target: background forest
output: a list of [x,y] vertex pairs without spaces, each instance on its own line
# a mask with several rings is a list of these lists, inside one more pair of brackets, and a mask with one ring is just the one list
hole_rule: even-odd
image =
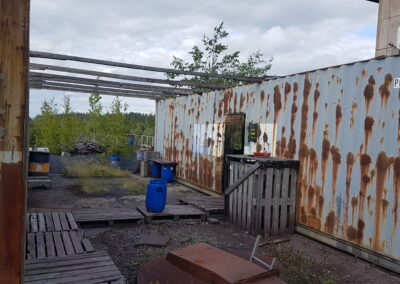
[[104,146],[108,154],[116,154],[129,155],[132,151],[132,146],[128,141],[127,134],[134,134],[154,136],[155,118],[153,114],[131,113],[127,113],[127,104],[122,101],[119,97],[115,97],[110,106],[106,106],[102,104],[100,95],[96,94],[91,94],[89,98],[89,109],[88,113],[75,113],[71,108],[70,97],[65,96],[62,106],[57,105],[53,99],[43,101],[41,108],[41,113],[29,121],[29,146],[48,147],[51,153],[58,154],[62,152],[69,151],[76,145],[76,142],[94,142],[100,146]]

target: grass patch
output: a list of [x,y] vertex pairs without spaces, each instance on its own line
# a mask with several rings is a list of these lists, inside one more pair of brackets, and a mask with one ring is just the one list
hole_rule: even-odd
[[78,179],[78,183],[82,191],[87,194],[95,194],[109,192],[109,190],[104,184],[100,182],[95,179],[89,178],[79,177]]
[[145,182],[132,178],[130,179],[124,180],[121,185],[121,187],[131,193],[144,193],[146,190],[147,186]]
[[95,177],[130,177],[131,175],[130,171],[125,171],[117,168],[113,168],[107,165],[101,164],[96,161],[85,162],[81,161],[77,161],[75,162],[71,162],[64,165],[64,175],[70,177],[84,178]]

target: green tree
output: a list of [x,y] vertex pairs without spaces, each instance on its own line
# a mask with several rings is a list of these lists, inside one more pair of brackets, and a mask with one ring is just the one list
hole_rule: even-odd
[[102,117],[103,105],[101,104],[101,100],[102,98],[100,94],[91,94],[89,97],[89,113],[87,127],[88,132],[95,140],[99,138],[103,134],[102,127],[103,122]]
[[54,101],[54,98],[48,100],[44,100],[41,107],[41,113],[37,120],[36,127],[36,146],[48,147],[52,153],[60,153],[61,149],[60,145],[60,141],[59,124],[60,119],[58,113],[57,105]]
[[84,134],[81,130],[85,128],[82,127],[83,123],[72,111],[70,97],[68,96],[64,96],[63,108],[63,112],[60,116],[60,125],[59,129],[60,141],[60,147],[62,151],[68,151],[73,144],[77,140],[80,135]]
[[[242,62],[240,60],[240,51],[235,51],[231,53],[228,53],[228,45],[223,43],[223,40],[227,38],[229,34],[224,28],[224,23],[223,22],[218,26],[214,27],[214,33],[210,36],[204,34],[201,47],[195,45],[189,53],[191,57],[191,61],[185,61],[184,59],[174,56],[171,65],[176,69],[186,71],[195,71],[239,76],[260,77],[266,76],[272,65],[271,65],[273,58],[267,60],[263,58],[263,54],[261,51],[257,51],[249,56],[246,61]],[[222,83],[235,85],[237,82],[230,80],[217,78],[195,77],[186,77],[183,79],[192,81],[207,82]],[[172,79],[183,75],[170,74],[165,74]]]

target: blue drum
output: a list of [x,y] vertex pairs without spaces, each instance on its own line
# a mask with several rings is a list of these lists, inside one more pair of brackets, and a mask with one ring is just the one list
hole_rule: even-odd
[[163,180],[150,180],[148,184],[146,196],[146,208],[148,212],[157,213],[161,213],[164,209],[166,204],[167,190],[167,185],[165,181]]

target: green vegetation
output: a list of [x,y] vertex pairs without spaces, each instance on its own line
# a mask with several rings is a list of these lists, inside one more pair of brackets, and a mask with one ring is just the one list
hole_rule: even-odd
[[[262,77],[265,76],[270,69],[273,58],[267,60],[262,57],[264,56],[260,51],[250,54],[245,62],[241,62],[240,57],[240,51],[235,51],[231,53],[227,53],[228,45],[223,44],[222,41],[228,37],[229,33],[225,30],[222,22],[219,26],[214,27],[214,33],[210,36],[204,34],[201,47],[195,45],[189,53],[191,57],[191,61],[186,61],[178,57],[174,56],[171,65],[176,69],[186,71],[194,71],[232,75],[239,76]],[[217,78],[195,77],[186,77],[183,79],[188,80],[202,82],[224,83],[227,84],[235,85],[239,82],[230,80]],[[172,79],[180,76],[181,75],[169,74],[165,74]]]
[[97,94],[92,94],[89,98],[89,113],[74,113],[71,108],[70,97],[64,97],[64,101],[60,111],[54,99],[46,100],[42,103],[40,115],[37,116],[29,121],[29,146],[37,146],[48,147],[53,154],[59,154],[71,150],[77,141],[94,142],[108,150],[106,155],[119,154],[127,156],[132,152],[132,147],[128,142],[127,134],[147,135],[154,136],[155,120],[154,115],[135,113],[127,113],[127,104],[122,102],[118,97],[114,98],[110,106],[106,108],[101,104],[101,96]]
[[118,168],[114,168],[107,165],[99,164],[101,163],[94,161],[88,162],[72,162],[64,165],[64,175],[71,177],[85,178],[92,177],[128,177],[132,175],[129,171],[125,171]]

